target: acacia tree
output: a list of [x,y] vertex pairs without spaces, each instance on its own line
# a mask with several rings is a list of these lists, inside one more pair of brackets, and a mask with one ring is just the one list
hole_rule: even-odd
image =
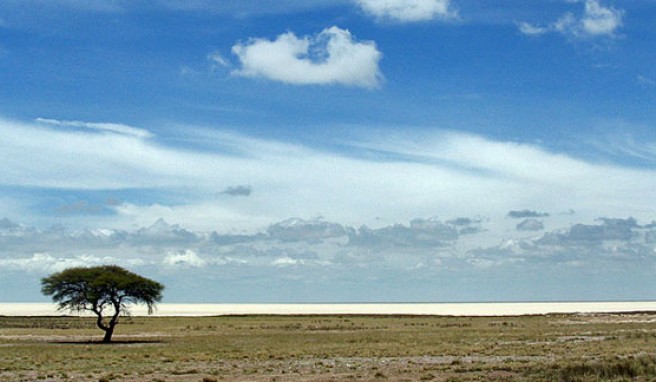
[[152,314],[156,303],[161,301],[164,286],[157,282],[141,276],[114,265],[106,265],[94,267],[79,267],[67,269],[61,272],[55,273],[41,280],[42,288],[42,293],[52,297],[53,302],[58,303],[58,310],[83,311],[91,311],[97,316],[97,326],[105,332],[103,342],[109,343],[120,316],[129,314],[128,304],[146,304],[148,308],[148,314]]

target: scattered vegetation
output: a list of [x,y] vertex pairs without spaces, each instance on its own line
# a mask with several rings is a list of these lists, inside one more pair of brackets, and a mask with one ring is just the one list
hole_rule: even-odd
[[557,381],[656,381],[656,315],[644,314],[602,315],[558,315],[506,317],[347,316],[243,316],[221,317],[127,317],[122,322],[122,329],[111,344],[103,344],[92,317],[0,317],[0,380],[23,381],[186,381],[203,382],[234,381]]

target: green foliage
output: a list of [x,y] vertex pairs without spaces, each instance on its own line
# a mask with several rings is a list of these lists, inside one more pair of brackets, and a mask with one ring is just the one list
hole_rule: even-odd
[[71,268],[42,279],[42,294],[52,296],[53,301],[59,303],[59,309],[101,311],[106,305],[118,303],[121,308],[125,308],[125,304],[136,303],[143,303],[147,305],[150,313],[157,302],[161,301],[164,285],[113,265],[106,265],[95,267],[83,267]]

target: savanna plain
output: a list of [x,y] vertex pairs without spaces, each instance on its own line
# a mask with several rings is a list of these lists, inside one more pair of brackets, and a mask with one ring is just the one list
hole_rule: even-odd
[[562,314],[504,317],[380,316],[341,315],[177,317],[127,317],[117,326],[113,344],[100,344],[101,334],[91,317],[0,317],[0,381],[160,381],[185,381],[206,382],[229,381],[490,381],[656,381],[656,313],[618,313],[614,314]]

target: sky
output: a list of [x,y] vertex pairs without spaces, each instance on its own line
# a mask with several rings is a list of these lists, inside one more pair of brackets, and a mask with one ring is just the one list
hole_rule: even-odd
[[247,303],[304,302],[421,302],[653,300],[656,292],[656,24],[656,0],[264,0],[242,1],[174,0],[3,0],[0,9],[0,302],[48,301],[40,292],[40,278],[69,267],[116,264],[166,284],[164,302]]

